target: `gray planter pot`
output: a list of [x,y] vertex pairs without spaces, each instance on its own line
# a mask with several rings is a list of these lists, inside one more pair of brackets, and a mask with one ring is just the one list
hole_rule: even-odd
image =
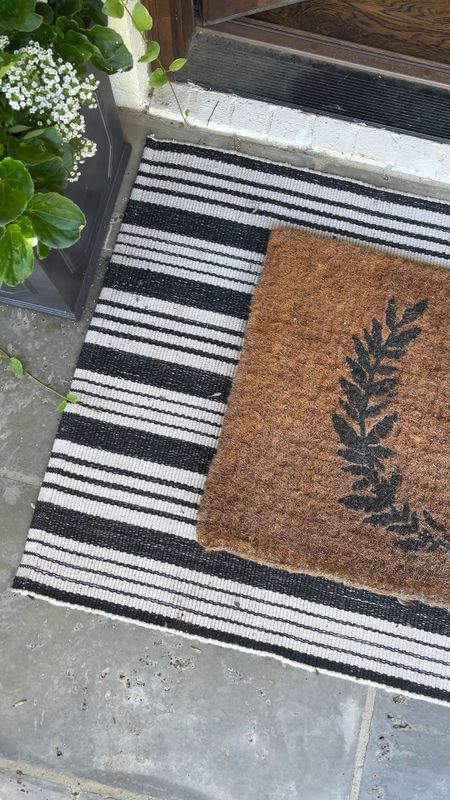
[[98,144],[97,154],[84,163],[80,179],[68,188],[67,195],[85,212],[87,223],[79,241],[69,249],[52,251],[49,257],[42,262],[37,260],[32,274],[26,282],[13,288],[4,285],[0,287],[0,302],[77,320],[81,315],[94,271],[96,267],[114,205],[131,150],[130,145],[124,142],[116,107],[108,77],[99,73],[96,77],[101,81],[97,92],[98,108],[85,110],[86,135]]

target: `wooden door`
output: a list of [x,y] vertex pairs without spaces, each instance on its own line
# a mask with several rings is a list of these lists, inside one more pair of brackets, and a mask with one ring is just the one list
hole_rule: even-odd
[[306,33],[330,37],[334,39],[432,61],[450,64],[450,0],[306,0],[267,11],[256,18],[263,22]]
[[209,25],[242,16],[246,14],[261,12],[281,6],[287,6],[299,0],[289,0],[282,2],[275,0],[203,0],[201,6],[203,23]]

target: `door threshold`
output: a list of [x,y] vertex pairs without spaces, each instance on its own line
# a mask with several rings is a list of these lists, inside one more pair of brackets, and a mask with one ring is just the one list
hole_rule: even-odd
[[[178,78],[179,82],[191,82],[207,89],[295,109],[321,116],[325,116],[440,142],[450,142],[450,80],[445,87],[433,76],[433,82],[402,77],[342,62],[341,55],[333,60],[321,53],[320,57],[286,47],[281,48],[221,32],[214,28],[200,28],[192,41],[187,64]],[[241,26],[243,22],[225,23],[219,27]]]
[[443,64],[346,41],[273,24],[249,17],[224,22],[203,28],[198,28],[199,32],[220,34],[226,37],[242,40],[253,44],[296,53],[307,57],[388,76],[446,89],[450,89],[450,65]]

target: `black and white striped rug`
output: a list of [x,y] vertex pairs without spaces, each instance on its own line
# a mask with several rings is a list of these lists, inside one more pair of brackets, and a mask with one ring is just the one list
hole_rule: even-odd
[[199,147],[149,140],[71,387],[82,400],[102,413],[72,405],[64,412],[13,589],[62,603],[285,659],[298,664],[444,702],[450,702],[450,613],[417,604],[406,606],[396,600],[321,579],[271,569],[222,553],[206,553],[196,542],[196,510],[214,451],[239,354],[252,291],[262,265],[270,229],[283,226],[298,226],[344,237],[441,266],[450,262],[450,205],[376,189],[350,181]]

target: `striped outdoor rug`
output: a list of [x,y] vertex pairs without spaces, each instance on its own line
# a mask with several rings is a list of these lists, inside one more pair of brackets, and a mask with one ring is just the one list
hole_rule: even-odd
[[80,406],[69,406],[63,416],[13,589],[215,642],[274,656],[339,675],[446,702],[450,700],[450,613],[422,605],[402,605],[396,599],[352,589],[331,581],[273,570],[223,553],[206,553],[196,542],[196,512],[206,473],[214,452],[240,349],[252,291],[263,261],[270,229],[295,225],[346,238],[439,265],[450,261],[450,205],[375,189],[350,181],[199,147],[149,140],[71,388],[87,404],[101,410],[100,415]]

